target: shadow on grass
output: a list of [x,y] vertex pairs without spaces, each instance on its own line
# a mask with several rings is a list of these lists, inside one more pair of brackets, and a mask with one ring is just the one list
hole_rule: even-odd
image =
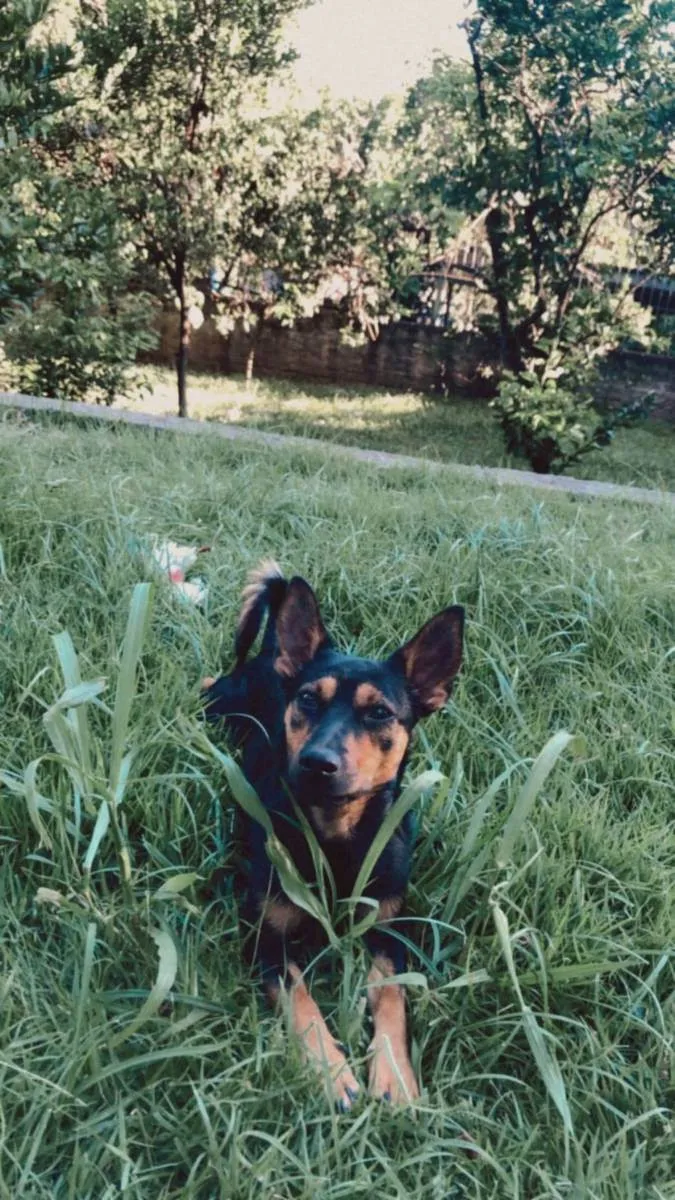
[[[258,380],[248,390],[242,377],[199,374],[191,377],[189,406],[190,416],[284,434],[450,462],[496,467],[505,466],[529,470],[528,462],[506,454],[499,425],[485,400],[454,397],[439,399],[415,393],[387,393],[377,389],[301,383],[289,380]],[[568,472],[576,477],[675,490],[675,427],[654,421],[632,430],[619,431],[610,447],[592,454]],[[172,371],[154,368],[148,372],[149,397],[132,407],[158,412],[175,412],[175,385]]]

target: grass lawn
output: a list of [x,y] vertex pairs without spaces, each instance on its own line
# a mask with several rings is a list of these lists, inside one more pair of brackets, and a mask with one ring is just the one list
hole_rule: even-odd
[[[348,1200],[383,1196],[408,1200],[547,1198],[673,1200],[675,845],[673,659],[675,531],[671,509],[536,494],[333,461],[325,451],[276,453],[203,439],[6,416],[0,424],[0,765],[5,783],[0,789],[0,1198]],[[418,929],[410,966],[427,980],[411,988],[412,1058],[421,1075],[424,1096],[414,1112],[363,1100],[343,1117],[330,1110],[319,1085],[288,1047],[283,1025],[259,1005],[241,957],[231,887],[216,901],[203,886],[216,866],[231,867],[232,800],[221,767],[196,744],[197,680],[228,663],[239,592],[247,568],[270,552],[316,583],[327,621],[343,647],[385,655],[444,604],[462,602],[469,616],[465,665],[452,705],[422,726],[410,772],[439,767],[449,781],[421,802],[411,901]],[[134,585],[146,577],[133,547],[150,533],[214,547],[201,566],[211,588],[205,613],[186,607],[162,581],[153,591],[134,695],[132,644],[121,653]],[[369,1038],[361,950],[348,942],[315,991],[363,1078]],[[514,808],[533,760],[556,730],[584,734],[585,750],[561,756],[527,813]],[[106,689],[80,687],[48,712],[78,673],[63,630],[70,632],[83,681],[107,680]],[[124,799],[108,829],[99,813],[111,775]],[[516,841],[501,842],[510,813]]]
[[[257,381],[249,394],[241,378],[196,374],[189,377],[189,407],[191,416],[251,426],[271,431],[454,462],[529,469],[529,463],[505,454],[502,434],[486,402],[460,399],[444,402],[417,394],[389,394],[370,389],[342,388],[265,380]],[[653,421],[630,431],[619,431],[611,447],[591,455],[568,473],[578,477],[675,490],[675,426]],[[150,394],[144,401],[133,405],[150,411],[175,413],[177,404],[174,372],[168,369],[146,368]]]

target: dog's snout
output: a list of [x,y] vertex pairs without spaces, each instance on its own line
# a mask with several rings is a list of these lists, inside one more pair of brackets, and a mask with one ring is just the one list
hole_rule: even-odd
[[304,751],[300,756],[298,764],[302,771],[325,777],[333,776],[338,772],[340,765],[340,760],[338,755],[332,751],[325,748],[318,748]]

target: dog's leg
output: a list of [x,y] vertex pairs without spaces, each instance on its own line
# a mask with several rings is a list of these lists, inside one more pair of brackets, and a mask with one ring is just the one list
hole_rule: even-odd
[[291,1026],[300,1044],[304,1058],[321,1074],[330,1095],[342,1110],[348,1110],[358,1095],[359,1085],[342,1051],[331,1034],[319,1009],[309,992],[300,969],[292,962],[288,967],[288,976],[291,982],[289,1005]]
[[343,1110],[349,1109],[359,1093],[360,1088],[343,1052],[331,1034],[317,1005],[311,996],[300,968],[288,955],[283,933],[294,926],[296,914],[303,915],[292,904],[284,902],[267,903],[264,908],[261,934],[255,953],[262,970],[264,987],[268,997],[274,1003],[283,1003],[285,990],[290,1029],[297,1040],[304,1058],[321,1076],[330,1098]]
[[386,982],[392,976],[402,973],[405,968],[405,953],[401,942],[381,927],[376,927],[366,936],[369,947],[375,958],[368,980],[368,998],[374,1024],[374,1036],[370,1047],[371,1055],[369,1078],[369,1090],[372,1095],[399,1105],[413,1102],[420,1094],[408,1053],[404,988],[400,984]]

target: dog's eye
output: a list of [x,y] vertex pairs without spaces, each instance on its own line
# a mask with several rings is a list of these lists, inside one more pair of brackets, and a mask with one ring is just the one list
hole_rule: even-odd
[[393,714],[389,708],[383,704],[376,704],[367,709],[365,715],[366,720],[374,724],[379,724],[392,720]]
[[317,711],[319,705],[319,701],[316,692],[310,689],[306,689],[299,692],[296,698],[296,702],[302,710],[308,713]]

